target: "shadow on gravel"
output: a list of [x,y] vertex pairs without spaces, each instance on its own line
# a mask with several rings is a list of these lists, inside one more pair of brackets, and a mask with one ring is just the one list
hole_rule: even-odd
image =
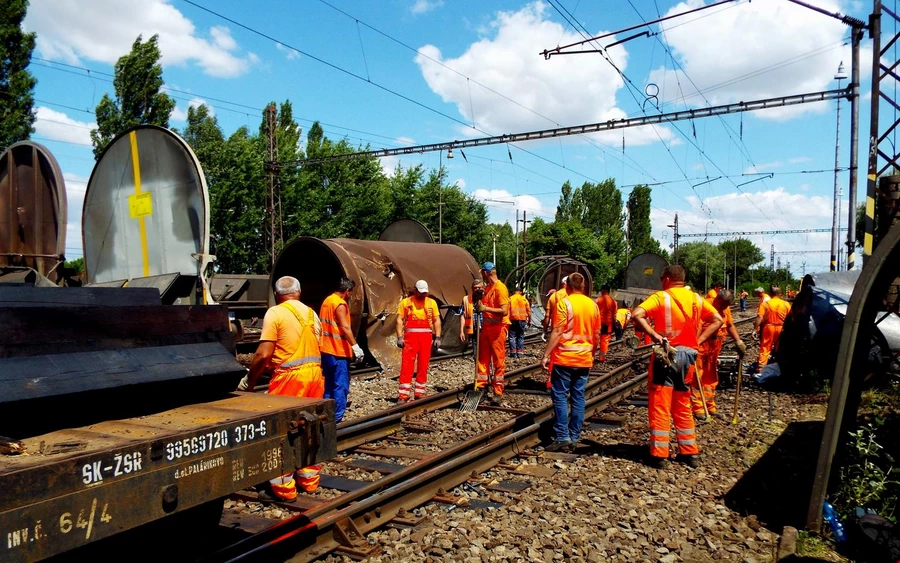
[[589,446],[590,450],[583,453],[596,453],[602,456],[606,456],[610,457],[638,462],[643,462],[647,459],[648,453],[648,448],[646,444],[631,444],[627,443],[609,444],[604,444],[591,439],[582,439],[582,443]]
[[[768,449],[744,474],[725,496],[724,501],[729,508],[743,515],[755,514],[761,523],[771,530],[780,530],[787,525],[805,529],[805,521],[823,427],[823,421],[790,422],[784,431]],[[817,561],[804,558],[797,561]]]

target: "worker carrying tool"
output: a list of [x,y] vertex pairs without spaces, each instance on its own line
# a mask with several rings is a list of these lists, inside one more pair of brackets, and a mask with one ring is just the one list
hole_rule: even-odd
[[781,298],[782,292],[778,286],[771,286],[771,298],[761,304],[754,322],[754,330],[761,330],[758,363],[759,371],[767,364],[772,350],[776,347],[783,328],[784,322],[791,310],[791,304]]
[[471,290],[469,294],[463,297],[461,309],[461,315],[463,320],[460,324],[460,334],[459,332],[460,341],[464,343],[464,350],[468,345],[474,332],[473,324],[474,316],[474,304],[478,302],[483,295],[484,285],[482,279],[474,279],[471,285]]
[[[634,309],[632,322],[656,342],[666,357],[674,347],[674,360],[671,366],[655,354],[650,362],[648,390],[648,405],[650,436],[650,465],[662,469],[668,466],[670,429],[674,421],[680,459],[692,467],[697,467],[699,450],[691,407],[689,387],[694,377],[694,366],[699,346],[715,335],[723,321],[711,304],[684,286],[685,270],[682,266],[672,265],[664,269],[660,277],[664,290],[656,292]],[[647,321],[648,317],[654,321],[652,326]]]
[[601,322],[599,350],[599,355],[598,360],[602,362],[606,362],[609,345],[613,332],[616,313],[618,307],[616,301],[610,296],[611,287],[605,283],[601,288],[600,295],[596,300],[596,304],[599,310]]
[[522,293],[521,289],[516,287],[513,294],[510,298],[510,310],[509,315],[511,323],[509,329],[509,355],[514,358],[519,358],[524,356],[524,336],[526,327],[530,324],[531,316],[531,307],[529,301]]
[[[320,320],[312,309],[299,301],[301,292],[299,280],[285,275],[275,282],[274,292],[277,305],[268,309],[264,318],[259,344],[248,373],[237,388],[242,391],[253,391],[260,375],[265,372],[272,372],[267,394],[324,399],[325,381],[321,367],[320,344],[322,330]],[[260,498],[264,500],[269,496],[273,500],[291,501],[297,498],[297,482],[305,492],[313,492],[318,488],[321,466],[315,465],[296,471],[297,481],[293,472],[281,476],[269,481],[269,495],[260,492]]]
[[408,401],[411,394],[413,371],[417,376],[412,396],[414,400],[425,396],[428,370],[432,350],[437,350],[441,337],[441,321],[436,301],[428,296],[428,283],[424,280],[418,280],[415,285],[415,291],[408,297],[401,300],[397,313],[396,331],[398,347],[402,349],[401,370],[400,368],[398,402]]
[[322,367],[325,380],[325,391],[324,398],[335,400],[335,423],[341,422],[346,409],[350,383],[349,371],[351,358],[356,362],[362,361],[364,357],[363,351],[356,341],[352,331],[348,302],[351,292],[355,286],[355,282],[343,276],[339,281],[337,289],[324,300],[320,309],[319,317],[322,324],[321,347]]
[[625,329],[628,325],[631,318],[631,310],[624,306],[624,301],[617,305],[619,305],[616,311],[614,327],[613,328],[616,341],[617,340],[621,340]]
[[715,281],[707,293],[705,299],[711,303],[713,299],[715,299],[716,295],[722,290],[723,286],[722,282]]
[[484,262],[481,271],[485,284],[484,294],[476,309],[482,316],[482,327],[479,335],[477,367],[476,390],[486,387],[489,381],[489,372],[493,366],[492,387],[494,395],[492,403],[499,404],[504,388],[505,365],[510,303],[508,289],[498,278],[495,266],[492,262]]
[[594,356],[599,347],[601,326],[600,310],[590,297],[584,295],[585,281],[583,274],[575,273],[568,276],[566,297],[559,302],[555,322],[542,361],[542,367],[551,370],[551,395],[555,413],[554,442],[546,447],[547,452],[572,448],[579,441],[584,419],[585,401],[585,390]]
[[[709,339],[699,346],[696,365],[697,383],[691,389],[691,400],[695,419],[706,420],[707,412],[711,415],[717,413],[717,406],[715,402],[715,390],[718,384],[718,360],[726,335],[730,335],[738,350],[738,357],[743,358],[746,352],[746,347],[736,329],[730,307],[734,299],[733,291],[721,288],[714,299],[706,299],[719,314],[722,318],[723,322],[716,336]],[[707,408],[704,410],[704,399]]]

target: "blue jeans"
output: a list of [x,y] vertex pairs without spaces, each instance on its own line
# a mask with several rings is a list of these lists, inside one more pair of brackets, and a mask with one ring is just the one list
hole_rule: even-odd
[[335,422],[341,421],[347,406],[347,399],[349,392],[350,377],[349,372],[349,358],[336,357],[322,352],[321,357],[323,374],[325,379],[325,386],[324,399],[333,399],[335,402]]
[[741,312],[745,312],[746,310],[746,298],[740,298],[740,308]]
[[511,324],[509,328],[508,343],[510,351],[514,353],[518,351],[524,350],[524,335],[526,323],[524,320],[511,320]]
[[[579,440],[584,420],[585,402],[585,391],[590,367],[573,367],[554,365],[551,375],[551,393],[556,419],[553,427],[556,441],[570,441],[575,442]],[[569,398],[571,394],[571,415],[569,411]]]

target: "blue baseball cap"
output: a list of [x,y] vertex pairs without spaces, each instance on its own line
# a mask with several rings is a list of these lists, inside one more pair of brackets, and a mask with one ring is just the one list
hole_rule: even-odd
[[489,262],[485,262],[482,266],[481,269],[485,271],[492,271],[496,268],[493,262],[487,261]]

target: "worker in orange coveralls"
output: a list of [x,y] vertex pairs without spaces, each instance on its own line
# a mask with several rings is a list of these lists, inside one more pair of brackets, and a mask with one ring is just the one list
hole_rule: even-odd
[[631,310],[624,306],[624,302],[622,302],[622,307],[617,308],[615,317],[614,330],[615,340],[621,340],[625,329],[628,325],[631,318]]
[[484,285],[482,279],[475,279],[472,283],[470,293],[463,297],[461,312],[463,320],[460,324],[460,329],[459,338],[464,344],[464,348],[468,346],[470,340],[474,332],[474,304],[476,300],[480,300],[483,290]]
[[504,283],[499,281],[495,266],[492,262],[484,262],[481,272],[486,285],[483,296],[476,310],[482,314],[482,325],[478,345],[477,373],[475,385],[476,390],[485,387],[489,380],[489,370],[493,365],[493,378],[492,385],[494,396],[492,402],[499,405],[504,389],[504,381],[507,338],[508,333],[510,300],[508,290]]
[[416,374],[416,381],[412,398],[417,399],[426,394],[427,375],[432,349],[437,350],[441,337],[441,321],[436,301],[428,296],[428,283],[424,280],[418,280],[415,285],[415,292],[400,302],[397,313],[396,329],[398,346],[403,350],[400,370],[398,402],[409,401],[414,369]]
[[691,388],[691,398],[694,415],[698,420],[705,420],[706,414],[703,407],[703,400],[700,395],[701,391],[706,402],[708,412],[712,415],[717,412],[717,406],[715,402],[715,392],[718,382],[718,360],[726,335],[730,335],[738,349],[739,358],[743,358],[746,352],[746,346],[743,342],[734,325],[730,307],[734,300],[734,295],[731,290],[720,289],[714,299],[707,299],[713,306],[722,318],[723,322],[716,336],[707,340],[699,348],[696,366],[697,378],[698,383]]
[[554,325],[555,319],[559,301],[565,298],[567,294],[566,288],[567,276],[564,276],[560,282],[560,286],[557,290],[551,289],[548,293],[548,299],[542,323],[545,334],[546,333],[551,331]]
[[531,316],[531,307],[529,301],[522,293],[521,289],[517,287],[510,299],[510,311],[509,315],[511,323],[509,329],[509,353],[512,358],[519,358],[524,356],[524,336],[526,328],[530,322]]
[[599,310],[601,323],[599,349],[599,355],[598,360],[602,362],[606,361],[609,345],[613,332],[615,319],[617,308],[617,304],[610,294],[611,289],[609,285],[602,285],[600,292],[600,296],[597,298],[596,303]]
[[761,304],[757,317],[754,322],[754,328],[761,331],[761,338],[759,350],[758,365],[760,370],[766,365],[773,348],[776,346],[783,328],[784,321],[790,312],[791,304],[781,298],[781,288],[772,285],[771,290],[772,295],[770,299]]
[[721,282],[716,281],[709,290],[704,298],[711,303],[713,299],[715,299],[716,295],[722,290],[723,286]]
[[[301,289],[298,279],[286,276],[276,280],[274,292],[277,305],[268,309],[264,318],[259,344],[248,373],[237,388],[242,391],[253,391],[260,375],[265,371],[273,371],[267,393],[294,397],[323,398],[325,390],[325,381],[321,366],[320,348],[321,326],[319,318],[312,309],[299,301]],[[297,498],[297,483],[292,472],[269,481],[270,496],[260,491],[260,499],[290,501]],[[299,469],[297,475],[300,486],[305,492],[314,492],[319,486],[320,464]]]
[[[633,323],[660,345],[661,350],[668,358],[670,349],[674,349],[675,355],[670,365],[655,353],[649,367],[648,404],[650,435],[650,465],[660,469],[667,467],[670,450],[669,439],[671,426],[674,421],[680,459],[691,467],[697,467],[699,450],[691,407],[689,388],[694,375],[694,366],[699,346],[715,335],[722,323],[722,319],[711,304],[684,286],[685,272],[683,266],[671,265],[662,270],[661,279],[664,290],[654,293],[633,311]],[[654,320],[654,328],[647,321],[648,317]],[[706,326],[701,333],[700,328],[705,322]]]

